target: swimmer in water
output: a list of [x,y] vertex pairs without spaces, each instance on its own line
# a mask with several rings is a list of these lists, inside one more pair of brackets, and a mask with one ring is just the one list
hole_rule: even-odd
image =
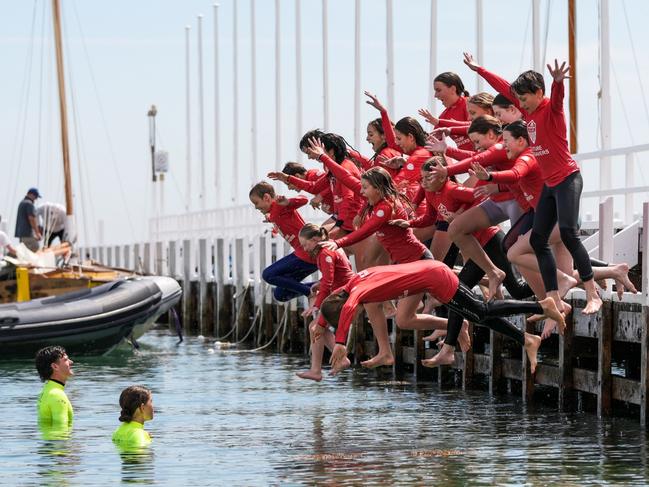
[[144,387],[140,386],[130,386],[122,391],[119,401],[121,412],[119,419],[122,423],[114,432],[112,438],[113,442],[122,449],[135,449],[148,446],[151,442],[151,438],[148,432],[144,431],[144,422],[153,419],[154,411],[151,391]]
[[73,362],[68,356],[64,348],[59,346],[48,346],[38,351],[35,358],[35,365],[41,379],[45,383],[37,401],[39,423],[61,427],[71,426],[74,414],[72,406],[64,390],[67,379],[75,374],[72,369]]

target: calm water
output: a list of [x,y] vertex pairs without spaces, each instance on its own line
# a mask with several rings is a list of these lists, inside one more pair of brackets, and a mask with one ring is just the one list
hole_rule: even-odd
[[[209,352],[209,344],[190,338],[176,348],[174,337],[162,330],[145,335],[141,352],[117,351],[106,357],[77,359],[76,374],[66,389],[75,409],[76,419],[70,440],[45,441],[35,422],[35,401],[41,386],[31,362],[2,362],[0,421],[2,448],[0,455],[0,485],[113,485],[119,482],[172,485],[186,485],[423,484],[449,485],[476,484],[580,485],[587,484],[647,484],[647,437],[636,421],[620,419],[600,421],[590,414],[562,415],[550,408],[527,409],[518,401],[507,397],[491,398],[484,392],[441,391],[434,385],[417,385],[373,371],[355,370],[317,384],[298,379],[293,374],[304,366],[305,359],[260,353]],[[138,382],[153,389],[156,418],[146,426],[155,440],[151,449],[144,455],[119,455],[109,437],[118,424],[118,397],[122,388]]]

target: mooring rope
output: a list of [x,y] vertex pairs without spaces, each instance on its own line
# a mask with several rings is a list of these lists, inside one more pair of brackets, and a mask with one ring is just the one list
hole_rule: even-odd
[[215,340],[218,341],[224,340],[224,339],[229,337],[237,328],[236,323],[242,310],[243,304],[245,301],[245,296],[250,288],[250,283],[248,283],[246,287],[239,293],[235,293],[234,297],[232,298],[236,300],[238,296],[243,295],[243,299],[241,299],[238,310],[235,315],[235,324],[227,334],[221,337],[216,337]]
[[224,350],[224,352],[231,353],[239,353],[256,352],[264,349],[271,345],[275,340],[281,331],[282,332],[284,330],[288,321],[288,309],[289,305],[287,302],[284,306],[284,314],[277,329],[275,333],[271,338],[265,345],[258,347],[254,349],[238,350]]

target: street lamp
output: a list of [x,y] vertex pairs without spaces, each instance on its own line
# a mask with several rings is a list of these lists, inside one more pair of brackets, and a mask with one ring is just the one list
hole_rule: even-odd
[[156,183],[155,160],[155,118],[157,114],[157,108],[153,104],[147,114],[149,121],[149,141],[151,152],[152,181]]

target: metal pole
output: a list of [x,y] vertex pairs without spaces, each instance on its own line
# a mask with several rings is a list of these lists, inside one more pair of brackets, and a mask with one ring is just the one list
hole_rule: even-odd
[[255,0],[250,0],[251,19],[251,150],[252,154],[251,169],[251,185],[255,184],[255,179],[259,176],[257,168],[258,153],[257,140],[257,97],[256,64],[256,27],[255,4]]
[[[610,55],[609,6],[609,0],[600,0],[600,10],[599,14],[600,28],[600,120],[601,149],[605,151],[611,148],[611,112]],[[600,190],[611,189],[611,181],[612,177],[610,157],[604,157],[600,159]]]
[[329,128],[329,97],[328,74],[328,15],[327,0],[322,0],[322,27],[323,49],[323,126],[325,133]]
[[361,0],[355,0],[355,38],[354,71],[354,143],[357,150],[360,147],[361,133],[360,107],[361,103]]
[[394,47],[393,24],[393,0],[386,0],[386,34],[387,68],[386,72],[387,76],[387,108],[388,112],[392,117],[396,117],[394,110]]
[[[302,92],[302,65],[301,16],[300,0],[295,0],[295,15],[296,23],[295,27],[296,57],[296,101],[297,105],[296,114],[296,125],[297,135],[296,140],[300,140],[303,134],[302,131],[302,105],[303,101]],[[301,161],[303,157],[301,150],[297,146],[297,160]]]
[[236,202],[238,198],[237,190],[238,186],[239,171],[238,164],[238,40],[237,25],[238,21],[237,8],[237,1],[233,0],[233,86],[233,157],[232,161],[233,171],[232,202]]
[[276,119],[275,123],[276,127],[276,167],[278,171],[282,169],[281,151],[282,147],[281,143],[282,129],[281,90],[281,52],[280,31],[281,27],[280,18],[280,4],[279,0],[275,0],[275,107]]
[[576,38],[576,13],[575,0],[568,0],[568,16],[569,48],[570,82],[569,80],[569,101],[570,123],[569,134],[570,132],[570,150],[573,154],[578,152],[578,135],[577,90],[578,83],[577,80],[577,61]]
[[214,20],[214,130],[215,152],[215,177],[214,184],[216,191],[216,201],[217,207],[221,207],[221,192],[222,188],[221,181],[220,140],[220,104],[219,81],[219,66],[218,43],[218,10],[219,4],[213,4]]
[[533,51],[533,66],[534,70],[540,73],[543,73],[543,67],[541,58],[540,43],[540,0],[532,0],[533,12],[533,41],[532,45]]
[[202,46],[203,42],[202,35],[202,15],[198,15],[197,21],[198,65],[198,96],[199,118],[199,149],[200,171],[200,191],[199,195],[200,209],[205,210],[205,165],[204,120],[203,76],[203,63]]
[[434,113],[436,113],[436,100],[434,96],[433,80],[437,73],[437,0],[431,0],[430,25],[429,56],[429,84],[428,107]]
[[[484,23],[483,4],[483,0],[476,0],[476,51],[477,63],[482,66],[484,62],[483,46],[484,44],[484,31],[483,27]],[[477,92],[482,92],[484,88],[484,79],[476,73],[477,85]]]
[[191,207],[191,184],[192,180],[191,165],[191,116],[190,77],[190,26],[186,26],[185,29],[186,51],[186,188],[185,207],[186,211],[190,211]]

